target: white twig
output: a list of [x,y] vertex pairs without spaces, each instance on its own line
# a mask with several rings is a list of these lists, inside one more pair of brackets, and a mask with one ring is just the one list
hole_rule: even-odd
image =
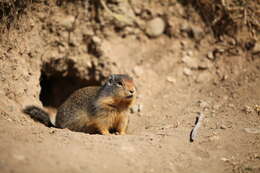
[[197,132],[200,126],[201,126],[201,122],[204,117],[203,113],[200,113],[199,111],[199,116],[196,117],[196,120],[195,125],[190,134],[190,142],[193,142],[194,141],[196,137],[198,132]]

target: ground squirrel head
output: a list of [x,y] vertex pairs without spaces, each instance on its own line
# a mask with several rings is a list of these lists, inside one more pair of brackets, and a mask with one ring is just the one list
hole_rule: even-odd
[[136,93],[136,87],[133,80],[129,75],[125,74],[112,74],[107,80],[103,86],[102,86],[98,97],[100,98],[98,104],[99,102],[99,105],[107,106],[118,109],[119,110],[126,110],[132,104],[135,99]]

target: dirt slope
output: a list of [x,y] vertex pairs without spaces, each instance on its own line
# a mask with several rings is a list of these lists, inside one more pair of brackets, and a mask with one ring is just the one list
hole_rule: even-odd
[[[242,37],[246,40],[236,40],[236,35],[222,35],[219,39],[200,14],[196,6],[180,1],[150,2],[113,0],[103,2],[112,10],[112,14],[101,4],[90,1],[35,1],[26,5],[22,4],[17,21],[1,35],[0,46],[0,172],[15,172],[19,173],[30,172],[141,172],[216,172],[255,173],[260,172],[260,64],[258,34],[253,42],[253,47],[246,49],[244,43],[251,43],[251,37]],[[55,109],[74,90],[84,86],[100,85],[110,73],[127,73],[134,77],[138,88],[138,98],[131,115],[128,135],[122,136],[115,135],[111,136],[92,135],[70,131],[66,129],[49,128],[32,120],[20,111],[27,105],[37,105]],[[156,17],[162,19],[165,25],[163,33],[153,36],[147,30],[148,22]],[[199,111],[205,116],[194,142],[190,142],[189,137]],[[120,13],[120,18],[112,16]],[[243,33],[237,31],[240,37]]]

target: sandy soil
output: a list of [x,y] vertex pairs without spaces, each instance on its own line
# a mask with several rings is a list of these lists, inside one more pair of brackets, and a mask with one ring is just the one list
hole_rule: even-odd
[[[49,172],[119,172],[126,173],[167,172],[256,173],[260,173],[260,74],[259,41],[256,42],[254,49],[247,51],[243,49],[231,39],[218,42],[194,9],[180,4],[175,1],[171,5],[157,2],[151,3],[132,1],[139,24],[122,24],[103,10],[101,14],[92,9],[93,3],[85,4],[84,9],[81,3],[66,3],[60,6],[52,1],[33,3],[27,12],[19,19],[18,28],[13,28],[3,35],[0,46],[0,173]],[[128,134],[124,136],[115,135],[111,136],[93,135],[70,131],[66,129],[49,128],[31,119],[20,111],[27,105],[47,106],[54,110],[74,90],[81,87],[91,85],[100,85],[109,73],[127,73],[134,77],[138,90],[138,99],[131,112],[129,130]],[[148,37],[142,27],[142,22],[146,22],[157,16],[161,17],[165,21],[167,30],[155,37]],[[205,114],[198,131],[198,135],[194,142],[190,142],[190,134],[199,113]],[[131,15],[129,6],[120,3],[115,10]],[[113,2],[109,8],[113,9]]]

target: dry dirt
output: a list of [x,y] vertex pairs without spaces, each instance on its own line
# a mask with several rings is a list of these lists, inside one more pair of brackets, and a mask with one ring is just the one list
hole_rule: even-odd
[[[144,2],[136,0],[128,1],[118,0],[104,1],[113,12],[106,11],[104,6],[96,1],[56,1],[38,0],[23,6],[17,18],[1,32],[0,49],[0,173],[49,172],[118,172],[127,173],[168,172],[199,173],[203,172],[220,173],[260,173],[260,57],[259,29],[254,32],[255,41],[250,40],[245,33],[237,32],[245,36],[243,42],[236,39],[236,35],[216,35],[191,4],[187,4],[183,1],[150,1]],[[24,107],[30,105],[38,105],[53,110],[62,103],[71,92],[83,86],[100,85],[110,73],[128,73],[135,79],[138,89],[138,99],[131,112],[129,130],[128,134],[124,136],[115,135],[111,136],[93,135],[70,131],[66,129],[49,128],[31,119],[21,112]],[[146,22],[159,16],[165,23],[165,31],[157,36],[146,36]],[[190,134],[199,112],[205,116],[198,131],[198,135],[194,142],[190,142]],[[5,7],[5,12],[13,11]],[[0,5],[3,8],[4,0]],[[259,5],[257,0],[255,6]]]

